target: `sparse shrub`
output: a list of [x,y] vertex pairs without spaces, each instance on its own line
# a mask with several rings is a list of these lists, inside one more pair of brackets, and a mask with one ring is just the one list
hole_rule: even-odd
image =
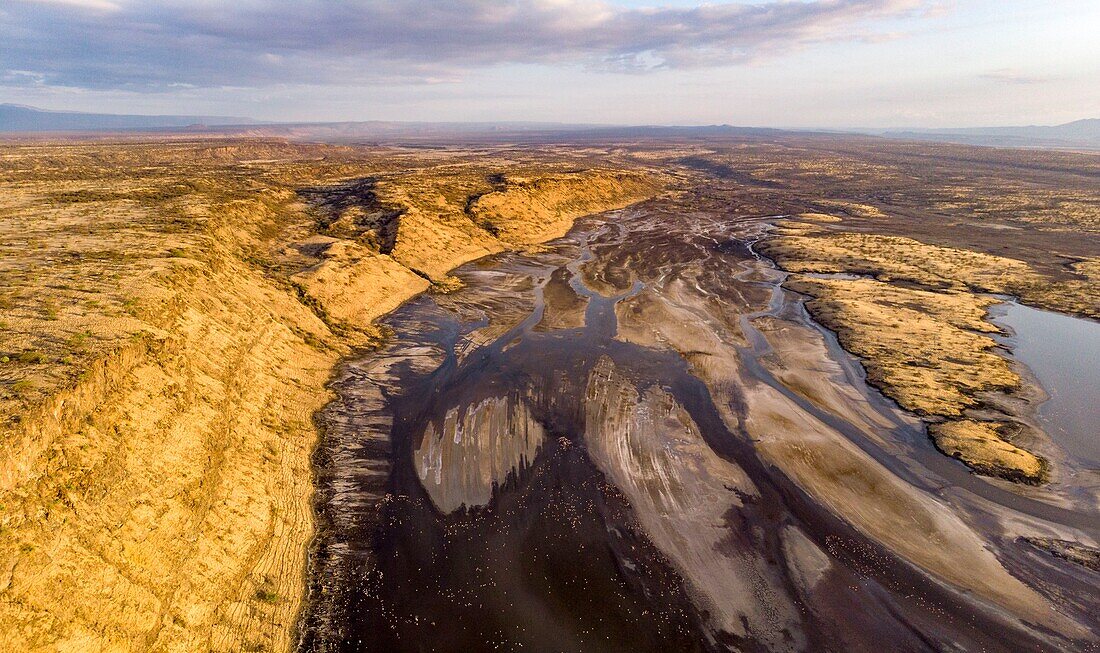
[[18,395],[26,394],[34,389],[34,385],[32,381],[24,379],[14,383],[11,387],[12,392]]
[[73,349],[79,351],[83,351],[87,345],[87,341],[92,335],[91,330],[86,330],[83,332],[75,334],[70,337],[67,342],[68,346]]
[[30,364],[39,364],[46,361],[46,357],[44,353],[38,350],[28,350],[19,355],[18,360],[23,363]]
[[152,332],[141,330],[143,331],[135,331],[129,334],[130,341],[134,343],[143,343],[147,346],[151,344],[155,341],[155,336]]
[[258,588],[255,593],[255,598],[263,603],[274,604],[278,602],[278,594],[268,588]]
[[308,332],[304,332],[303,337],[304,342],[308,345],[317,349],[324,349],[324,343],[316,336],[312,333]]

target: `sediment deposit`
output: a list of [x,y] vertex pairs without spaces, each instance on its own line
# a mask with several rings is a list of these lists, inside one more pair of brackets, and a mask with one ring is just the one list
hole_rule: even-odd
[[[325,523],[304,643],[306,650],[415,650],[427,640],[440,650],[537,649],[549,642],[581,650],[765,650],[932,650],[951,645],[990,650],[1083,649],[1096,640],[1097,626],[1074,580],[1060,595],[1061,573],[1029,566],[1021,558],[1036,550],[1025,538],[1048,529],[1094,541],[1087,512],[1077,518],[976,476],[932,447],[921,422],[866,385],[859,365],[803,309],[802,295],[782,288],[787,275],[754,251],[782,216],[743,213],[721,202],[685,215],[678,196],[583,220],[570,235],[535,253],[497,255],[456,271],[463,289],[410,301],[382,322],[396,334],[382,349],[350,363],[322,445]],[[510,406],[512,425],[500,473],[455,438],[440,438],[486,406]],[[357,470],[377,463],[378,448],[353,448],[376,424],[389,430],[388,478],[358,486]],[[563,306],[584,306],[584,322],[553,327],[545,316]],[[369,399],[370,417],[359,421],[348,410],[364,401],[359,388],[383,387]],[[528,461],[529,419],[541,425],[540,447]],[[477,479],[445,493],[436,479]],[[951,319],[982,319],[981,308]],[[652,616],[625,627],[638,613]]]

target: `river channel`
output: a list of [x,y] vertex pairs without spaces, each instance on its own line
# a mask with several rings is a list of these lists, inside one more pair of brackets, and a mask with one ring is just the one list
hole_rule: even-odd
[[319,533],[312,559],[309,604],[302,619],[302,651],[1032,651],[1085,650],[1098,643],[1096,573],[1029,545],[1032,537],[1093,541],[1099,536],[1096,517],[976,476],[932,447],[921,424],[865,383],[861,366],[806,314],[801,298],[781,288],[785,275],[752,249],[779,216],[739,215],[734,210],[684,211],[666,199],[579,221],[569,235],[531,252],[498,254],[457,269],[463,290],[413,299],[382,321],[392,334],[384,347],[347,362],[332,385],[338,397],[322,414],[325,435],[317,453]]

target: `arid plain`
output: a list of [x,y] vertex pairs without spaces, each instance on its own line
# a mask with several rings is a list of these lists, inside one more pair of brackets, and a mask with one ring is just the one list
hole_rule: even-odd
[[1058,391],[1023,359],[1024,328],[1009,322],[1013,305],[1072,319],[1086,332],[1100,321],[1100,158],[1096,154],[969,147],[865,138],[777,134],[698,140],[688,138],[339,145],[261,138],[191,137],[3,141],[0,155],[0,643],[26,651],[553,650],[1090,650],[1100,644],[1100,465],[1092,455],[1098,432],[1064,432],[1042,406]]

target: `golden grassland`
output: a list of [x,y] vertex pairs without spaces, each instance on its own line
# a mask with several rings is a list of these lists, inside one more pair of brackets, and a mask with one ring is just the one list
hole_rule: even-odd
[[0,490],[0,638],[11,650],[228,651],[289,650],[304,587],[306,545],[312,529],[310,456],[317,437],[311,416],[330,398],[324,386],[338,358],[380,337],[371,321],[427,287],[447,287],[449,269],[479,256],[561,235],[578,215],[624,206],[658,191],[653,178],[550,152],[510,155],[454,150],[367,149],[265,141],[177,141],[170,142],[5,144],[0,150]]
[[[929,430],[938,447],[982,473],[1031,484],[1047,480],[1050,466],[1042,458],[1007,441],[1004,434],[1012,430],[1010,422],[978,422],[964,418],[967,410],[981,405],[983,392],[1019,390],[1021,381],[1004,357],[994,352],[998,345],[989,335],[999,330],[986,319],[987,308],[1000,301],[987,293],[1014,294],[1035,305],[1094,317],[1099,315],[1100,276],[1095,274],[1097,260],[1086,260],[1073,265],[1079,279],[1055,281],[1023,261],[959,248],[930,245],[905,237],[844,231],[843,224],[823,227],[816,223],[781,221],[775,237],[762,244],[761,250],[793,274],[785,286],[810,297],[807,307],[818,321],[837,332],[841,344],[864,361],[869,380],[903,407],[929,419],[950,420]],[[856,278],[820,278],[813,275],[860,275]]]
[[977,404],[976,395],[982,391],[1012,389],[1020,382],[1004,358],[991,352],[997,344],[985,334],[996,330],[984,320],[984,309],[994,301],[964,293],[935,292],[896,287],[869,279],[849,280],[819,279],[796,276],[788,281],[787,287],[811,297],[808,307],[815,317],[835,330],[844,348],[871,362],[867,366],[869,380],[885,388],[885,392],[906,408],[925,416],[960,417],[965,409]]
[[1100,283],[1100,257],[1080,260],[1066,266],[1071,276],[1063,280],[1050,278],[1025,261],[954,247],[932,245],[910,238],[871,233],[858,233],[817,229],[803,223],[789,222],[780,233],[783,237],[767,245],[769,251],[786,261],[787,269],[794,272],[849,273],[866,275],[884,283],[909,284],[917,287],[941,290],[1015,295],[1031,305],[1100,319],[1100,303],[1096,299],[1095,291]]
[[1010,425],[998,422],[977,421],[965,419],[931,425],[930,432],[937,447],[945,453],[959,459],[980,473],[1025,483],[1030,483],[1045,479],[1048,473],[1048,462],[1006,441],[1002,431]]

